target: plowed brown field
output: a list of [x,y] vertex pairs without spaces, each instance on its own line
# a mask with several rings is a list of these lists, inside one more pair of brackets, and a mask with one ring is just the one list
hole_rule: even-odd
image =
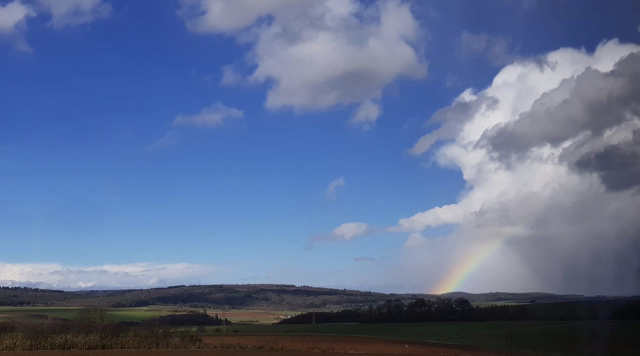
[[382,356],[389,355],[428,355],[451,356],[505,356],[513,354],[506,352],[489,351],[465,347],[389,340],[361,337],[338,336],[302,335],[283,336],[279,335],[227,335],[223,336],[206,336],[202,339],[208,344],[222,348],[218,350],[111,350],[89,351],[42,351],[20,352],[4,352],[1,356],[61,356],[65,355],[80,356],[225,356],[310,356],[321,354],[327,356],[334,356],[349,354],[372,355]]

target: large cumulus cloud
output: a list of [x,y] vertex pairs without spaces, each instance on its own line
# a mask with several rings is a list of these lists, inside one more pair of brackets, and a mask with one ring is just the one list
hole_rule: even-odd
[[[436,162],[442,166],[460,170],[468,185],[456,204],[433,208],[400,220],[390,231],[412,232],[407,255],[408,267],[423,269],[425,288],[436,285],[447,271],[489,244],[501,245],[460,288],[475,291],[506,290],[617,294],[640,293],[640,178],[640,46],[612,41],[599,44],[593,53],[566,47],[546,54],[535,61],[519,61],[503,68],[488,88],[479,92],[468,90],[459,96],[450,107],[440,110],[432,119],[440,126],[420,139],[409,152],[416,154],[432,153]],[[415,238],[415,234],[425,229],[449,224],[455,227],[452,233],[437,239]]]
[[[196,33],[219,33],[232,35],[252,45],[247,61],[253,71],[243,79],[250,82],[269,84],[265,106],[270,109],[291,108],[298,112],[322,110],[337,106],[358,105],[350,122],[354,125],[365,128],[371,127],[382,113],[380,101],[384,88],[399,78],[419,79],[426,75],[426,64],[419,46],[422,31],[408,4],[398,1],[375,2],[367,6],[356,0],[271,0],[257,1],[235,0],[183,0],[178,15],[184,19],[188,29]],[[241,75],[226,68],[223,84],[239,82]]]

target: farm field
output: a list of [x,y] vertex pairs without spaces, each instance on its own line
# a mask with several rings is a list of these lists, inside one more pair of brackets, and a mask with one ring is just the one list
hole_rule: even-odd
[[[625,322],[603,321],[597,322],[547,321],[515,321],[513,322],[466,322],[432,323],[380,324],[332,324],[300,325],[240,325],[227,328],[228,333],[236,332],[240,334],[250,333],[257,334],[263,333],[272,334],[311,334],[356,335],[378,338],[463,345],[474,347],[492,349],[510,349],[549,354],[574,355],[623,355],[632,354],[640,348],[640,341],[636,338],[640,333],[640,322]],[[215,328],[208,328],[209,332]]]
[[[412,323],[390,324],[272,324],[276,318],[283,315],[296,315],[296,311],[232,310],[207,309],[208,314],[230,319],[234,323],[226,327],[225,340],[236,340],[237,348],[258,347],[264,349],[276,345],[275,349],[282,350],[289,342],[305,345],[302,349],[322,349],[326,352],[337,352],[335,347],[323,342],[321,348],[314,343],[330,335],[337,337],[365,336],[370,344],[381,340],[407,343],[436,343],[440,345],[457,345],[479,349],[500,350],[515,350],[519,352],[532,352],[544,354],[571,355],[620,355],[633,354],[640,346],[636,336],[640,334],[640,322],[592,321],[541,321]],[[73,319],[79,308],[0,307],[0,320],[37,321],[47,316],[63,319]],[[201,309],[155,306],[138,308],[123,308],[107,309],[112,321],[139,321],[173,313],[185,313],[189,311],[203,311]],[[203,336],[209,342],[221,342],[220,326],[208,326]],[[345,346],[349,351],[360,347]],[[386,352],[392,352],[385,347]]]
[[[31,321],[39,320],[45,317],[50,317],[70,320],[74,318],[77,313],[81,308],[69,307],[0,307],[0,320]],[[157,306],[152,306],[148,307],[124,308],[111,308],[107,309],[108,314],[113,322],[126,322],[147,320],[174,313],[186,313],[191,311],[202,312],[203,309],[171,307]],[[286,315],[294,315],[301,312],[295,311],[275,311],[253,310],[226,310],[207,309],[208,315],[213,315],[217,314],[222,318],[227,317],[232,323],[257,324],[273,323],[277,321],[277,318]]]
[[329,356],[351,354],[355,353],[365,355],[428,355],[451,356],[497,356],[518,355],[523,356],[532,354],[514,353],[499,351],[483,350],[462,346],[429,344],[423,343],[408,343],[404,341],[376,339],[360,337],[334,336],[292,335],[228,335],[204,337],[204,341],[210,345],[221,349],[173,350],[111,350],[89,351],[35,351],[3,352],[3,355],[30,356],[52,356],[65,355],[88,356],[225,356],[233,355],[244,356],[273,356],[308,356],[321,354]]
[[[0,307],[0,321],[7,320],[23,321],[38,320],[45,317],[49,317],[68,320],[73,319],[81,308],[67,307]],[[108,314],[113,322],[130,321],[138,321],[150,319],[160,316],[178,312],[186,312],[186,310],[182,310],[175,308],[166,308],[150,307],[148,308],[115,308],[107,309]]]
[[218,314],[219,318],[228,318],[232,323],[245,324],[272,324],[280,320],[285,315],[295,315],[303,312],[300,311],[292,311],[252,310],[246,310],[242,309],[236,310],[229,310],[207,309],[207,313],[210,315]]
[[352,336],[318,335],[235,335],[204,336],[203,341],[207,344],[222,349],[238,349],[247,348],[268,351],[293,351],[331,353],[365,354],[370,355],[378,354],[387,355],[508,355],[505,351],[486,350],[458,345],[435,344],[397,340]]

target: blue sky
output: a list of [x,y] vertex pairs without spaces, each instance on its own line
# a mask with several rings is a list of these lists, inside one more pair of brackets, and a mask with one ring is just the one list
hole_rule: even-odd
[[[408,44],[417,57],[409,65],[427,72],[405,75],[395,73],[366,89],[374,93],[348,100],[341,97],[321,107],[285,96],[283,104],[268,107],[267,96],[278,82],[304,77],[314,64],[300,60],[289,74],[281,67],[262,80],[247,79],[271,57],[256,58],[256,49],[261,43],[256,34],[291,20],[281,7],[258,11],[257,19],[244,25],[241,14],[230,12],[233,29],[219,27],[218,17],[207,18],[204,27],[194,27],[199,15],[184,10],[214,11],[198,1],[149,1],[87,0],[91,8],[57,8],[46,1],[0,1],[0,12],[17,3],[33,12],[17,22],[0,26],[0,268],[26,269],[14,275],[0,273],[6,284],[38,284],[66,288],[88,286],[127,287],[127,283],[93,279],[76,283],[77,275],[53,282],[30,271],[36,264],[52,264],[55,271],[146,263],[157,267],[185,263],[210,268],[206,273],[170,275],[157,283],[288,283],[405,291],[427,291],[438,278],[412,282],[396,277],[417,266],[404,266],[405,259],[427,260],[429,255],[407,257],[407,230],[391,229],[399,220],[436,207],[454,204],[471,189],[459,167],[439,164],[433,153],[416,155],[409,152],[418,139],[438,127],[423,125],[435,112],[450,105],[467,87],[480,91],[490,86],[497,73],[510,63],[537,58],[562,47],[593,52],[602,41],[618,38],[621,43],[640,43],[637,1],[464,1],[342,2],[358,6],[346,31],[368,31],[367,26],[376,26],[385,3],[407,12],[419,27],[392,40]],[[432,225],[420,231],[420,239],[442,240],[455,233],[457,223]],[[355,121],[359,106],[369,101],[383,112],[362,124]],[[366,231],[351,238],[333,229],[347,222],[366,222]],[[209,106],[219,116],[204,124],[189,120]],[[392,58],[376,64],[360,63],[378,74],[395,65]],[[353,80],[333,73],[341,90],[361,88]],[[324,87],[312,88],[313,80],[297,89],[323,95]],[[336,188],[335,196],[326,193],[331,182],[342,177],[345,184]],[[237,80],[232,86],[221,83],[226,67]],[[438,264],[442,274],[456,262],[453,257]],[[154,271],[131,284],[143,287]],[[506,284],[491,287],[521,290],[525,286]],[[237,116],[222,114],[220,108],[240,110]],[[465,288],[478,291],[490,288],[470,283]],[[563,291],[552,285],[538,284],[535,288]],[[587,292],[602,289],[578,286],[573,290]],[[334,53],[326,60],[347,60]]]

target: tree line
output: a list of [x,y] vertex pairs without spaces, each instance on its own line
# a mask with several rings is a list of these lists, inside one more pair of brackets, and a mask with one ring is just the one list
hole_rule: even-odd
[[370,305],[366,308],[355,308],[329,312],[313,312],[301,314],[281,321],[281,324],[337,323],[385,323],[408,322],[445,321],[459,321],[470,320],[474,309],[471,303],[465,298],[458,298],[454,300],[449,298],[437,298],[433,300],[423,298],[419,298],[414,301],[406,304],[401,299],[388,300],[377,306]]
[[211,326],[230,325],[233,323],[226,318],[220,318],[216,313],[214,316],[210,316],[204,311],[203,313],[193,312],[182,314],[169,314],[145,321],[139,322],[133,322],[126,323],[124,324],[132,326],[139,325],[148,325],[171,326]]
[[74,320],[70,321],[52,318],[44,318],[39,322],[0,322],[0,351],[70,350],[132,349],[196,349],[209,347],[198,336],[185,329],[168,328],[157,325],[146,324],[135,327],[120,323],[110,322],[106,310],[99,308],[89,308],[80,310]]
[[343,323],[395,323],[420,322],[475,321],[522,320],[585,320],[608,319],[640,319],[640,300],[598,301],[587,301],[552,303],[535,303],[516,305],[494,305],[482,307],[475,307],[465,298],[461,297],[456,299],[446,298],[437,298],[433,299],[418,298],[412,302],[406,303],[399,299],[390,299],[377,306],[370,305],[366,308],[353,308],[330,312],[311,312],[298,315],[281,321],[280,324]]

